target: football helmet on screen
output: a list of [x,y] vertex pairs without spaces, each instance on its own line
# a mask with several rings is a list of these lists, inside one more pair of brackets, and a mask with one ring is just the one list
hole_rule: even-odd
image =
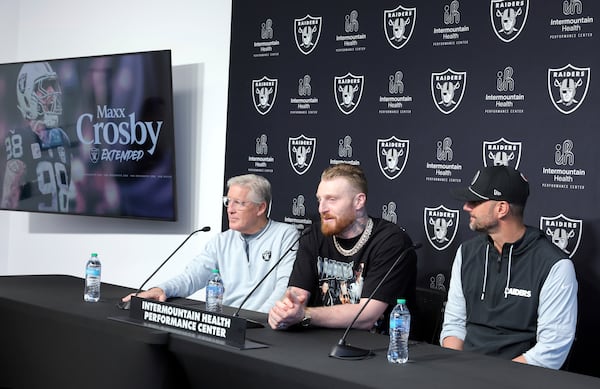
[[59,117],[62,113],[62,94],[57,75],[48,62],[38,62],[36,63],[27,63],[22,66],[18,75],[16,88],[17,94],[17,106],[25,119],[32,120],[41,120],[49,129],[57,126],[59,121]]

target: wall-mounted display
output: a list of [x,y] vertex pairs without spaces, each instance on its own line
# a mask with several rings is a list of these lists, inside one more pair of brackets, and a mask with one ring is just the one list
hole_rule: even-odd
[[0,64],[0,137],[4,145],[0,149],[0,176],[2,185],[0,209],[22,211],[176,221],[175,182],[175,162],[171,54],[170,50],[153,51],[4,64]]

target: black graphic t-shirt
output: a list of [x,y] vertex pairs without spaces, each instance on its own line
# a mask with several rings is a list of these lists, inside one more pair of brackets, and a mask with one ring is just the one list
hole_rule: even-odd
[[[368,298],[403,250],[412,244],[410,237],[397,225],[381,219],[373,218],[374,225],[371,236],[362,249],[352,256],[344,256],[336,250],[332,237],[323,236],[319,226],[315,226],[310,233],[301,240],[293,270],[288,285],[308,290],[311,294],[308,306],[326,306],[349,303],[358,303],[361,298]],[[395,268],[373,296],[373,299],[387,303],[386,318],[396,302],[396,298],[405,298],[410,306],[414,300],[416,277],[416,253],[410,252]],[[345,242],[338,240],[342,247],[352,247],[359,237]]]
[[342,262],[328,258],[323,258],[319,256],[317,259],[317,264],[319,280],[319,294],[322,307],[339,304],[358,303],[361,297],[363,282],[363,275],[364,263],[359,263],[356,267],[354,261],[348,262]]

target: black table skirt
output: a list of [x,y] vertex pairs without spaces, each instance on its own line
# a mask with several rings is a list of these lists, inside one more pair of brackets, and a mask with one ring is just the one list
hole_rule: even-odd
[[[536,367],[466,352],[459,352],[424,343],[412,343],[409,349],[409,362],[404,365],[391,365],[386,360],[387,337],[357,330],[350,331],[346,341],[352,345],[373,350],[375,357],[358,361],[345,361],[329,357],[330,350],[339,340],[344,331],[313,328],[289,331],[274,331],[267,327],[247,330],[246,339],[268,346],[264,348],[242,350],[156,329],[147,328],[109,319],[116,317],[126,317],[128,313],[117,308],[116,303],[132,289],[103,283],[101,300],[97,303],[84,303],[83,298],[83,280],[77,277],[58,275],[0,277],[0,388],[145,388],[202,388],[218,384],[228,387],[259,388],[279,387],[292,388],[390,388],[394,387],[421,388],[501,389],[533,387],[552,389],[600,388],[600,379],[588,376]],[[243,310],[241,316],[265,322],[267,315]],[[176,303],[202,308],[202,302],[180,299]],[[226,313],[234,312],[226,306]]]

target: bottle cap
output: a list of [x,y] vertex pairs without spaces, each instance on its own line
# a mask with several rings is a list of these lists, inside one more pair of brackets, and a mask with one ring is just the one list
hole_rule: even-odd
[[398,298],[397,300],[397,304],[406,304],[406,300],[402,298]]
[[96,257],[99,255],[97,253],[93,253],[92,252],[91,257]]

